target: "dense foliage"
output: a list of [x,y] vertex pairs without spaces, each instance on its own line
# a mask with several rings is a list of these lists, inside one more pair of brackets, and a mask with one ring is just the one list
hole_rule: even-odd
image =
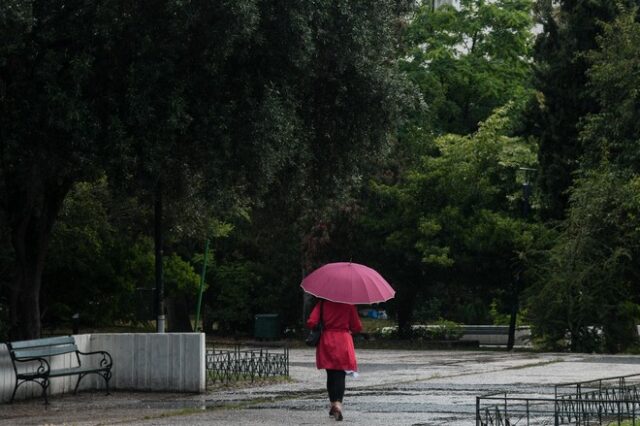
[[597,105],[591,92],[587,87],[589,62],[586,54],[596,48],[596,37],[601,31],[601,23],[613,20],[624,4],[635,4],[636,0],[625,0],[613,2],[608,0],[581,1],[565,0],[557,2],[550,0],[537,0],[536,11],[543,30],[538,36],[535,48],[534,61],[536,87],[540,94],[532,105],[531,132],[539,137],[540,149],[539,153],[540,167],[538,182],[540,188],[542,217],[546,219],[563,219],[567,205],[568,191],[572,184],[573,172],[578,171],[585,147],[579,141],[579,123],[586,115],[597,112]]
[[403,70],[408,73],[421,92],[428,111],[428,117],[422,117],[420,125],[438,134],[445,133],[467,134],[476,130],[479,123],[487,118],[495,108],[502,106],[513,98],[526,96],[525,89],[531,73],[530,64],[532,33],[531,2],[527,0],[501,0],[489,2],[473,0],[462,0],[457,7],[445,5],[435,10],[426,2],[416,11],[404,36],[405,57],[402,64]]
[[416,167],[412,168],[401,181],[393,185],[373,182],[369,194],[371,206],[363,219],[361,234],[367,238],[378,237],[377,244],[369,248],[374,259],[399,286],[398,311],[401,329],[411,322],[413,311],[424,312],[420,305],[431,305],[432,309],[423,320],[432,320],[442,317],[468,323],[483,323],[489,320],[489,308],[493,298],[499,298],[504,305],[509,303],[507,291],[525,253],[533,243],[534,229],[525,222],[520,209],[520,184],[524,178],[518,168],[535,166],[535,143],[513,135],[517,105],[510,104],[491,115],[472,135],[446,135],[435,140],[437,154],[424,156]]
[[640,25],[637,21],[637,9],[625,10],[615,21],[602,25],[602,34],[596,38],[597,48],[589,52],[586,58],[589,64],[587,91],[597,107],[597,111],[584,116],[579,129],[584,155],[580,158],[582,166],[569,193],[569,207],[557,237],[545,260],[537,265],[540,278],[531,297],[531,318],[536,328],[536,333],[546,345],[557,348],[567,346],[574,350],[605,350],[614,352],[626,349],[635,343],[640,301],[636,283],[640,272],[637,265],[639,224],[637,142],[640,135],[637,84],[640,61]]
[[[201,247],[214,222],[252,221],[266,205],[265,221],[248,230],[249,235],[273,223],[273,211],[292,209],[290,217],[278,217],[290,224],[305,219],[290,238],[299,245],[316,212],[323,213],[332,201],[348,195],[369,163],[383,153],[399,115],[401,101],[407,92],[394,64],[395,31],[406,6],[402,1],[380,1],[370,7],[349,2],[290,3],[251,0],[209,3],[173,2],[116,2],[106,6],[93,1],[12,1],[1,4],[3,45],[0,54],[0,79],[2,90],[2,143],[0,169],[3,214],[12,247],[7,249],[13,275],[3,277],[3,291],[11,305],[11,327],[16,336],[35,337],[40,334],[42,282],[54,227],[73,186],[105,177],[118,199],[134,197],[143,210],[129,229],[117,227],[118,243],[150,250],[143,237],[150,236],[154,220],[170,232],[160,240],[155,229],[156,253],[176,254],[189,261],[195,254],[194,243]],[[44,282],[52,294],[59,294],[54,276]],[[63,259],[63,270],[75,260]],[[66,280],[86,282],[81,275]],[[147,288],[146,280],[140,280],[136,287]]]
[[[326,262],[350,260],[376,267],[398,291],[395,299],[385,304],[400,337],[426,338],[412,324],[492,323],[532,325],[536,341],[544,348],[616,352],[634,348],[639,320],[640,192],[639,116],[640,22],[636,1],[466,0],[434,8],[432,2],[324,0],[293,2],[281,0],[183,1],[8,0],[0,3],[0,238],[0,337],[30,338],[65,327],[76,312],[86,327],[148,326],[155,316],[154,297],[164,300],[170,330],[192,330],[206,240],[209,244],[203,313],[205,331],[239,336],[251,334],[256,313],[278,313],[284,327],[300,329],[306,304],[298,283],[308,272]],[[164,295],[153,291],[164,280]]]

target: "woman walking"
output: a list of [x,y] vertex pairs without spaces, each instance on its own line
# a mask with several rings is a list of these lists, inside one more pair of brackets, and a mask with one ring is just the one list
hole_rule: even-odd
[[325,369],[327,373],[327,388],[331,405],[329,413],[337,421],[343,421],[342,404],[345,388],[345,376],[347,371],[357,371],[357,365],[352,337],[352,333],[358,333],[363,329],[354,305],[334,302],[328,300],[320,299],[312,311],[307,322],[307,327],[314,328],[321,320],[323,324],[322,334],[316,349],[316,365],[318,369]]

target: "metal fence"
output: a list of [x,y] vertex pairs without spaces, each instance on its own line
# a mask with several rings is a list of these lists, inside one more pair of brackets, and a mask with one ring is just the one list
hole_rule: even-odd
[[630,420],[633,425],[640,424],[640,374],[604,378],[593,380],[555,385],[555,396],[558,401],[557,414],[561,425],[572,422],[576,424],[602,424],[603,422],[619,424],[624,420]]
[[556,400],[551,397],[547,398],[543,397],[513,397],[506,393],[495,393],[481,396],[476,398],[476,426],[505,426],[518,424],[519,425],[553,425],[559,423],[555,423],[555,406]]
[[231,349],[217,349],[210,347],[206,349],[207,384],[220,383],[228,383],[232,381],[247,380],[253,381],[257,379],[280,376],[289,377],[289,351],[288,347],[280,348],[254,348],[242,349],[239,345]]
[[630,424],[640,426],[640,375],[631,375],[606,378],[589,381],[577,382],[554,385],[554,395],[533,397],[523,396],[511,396],[506,393],[496,393],[484,395],[476,398],[476,426],[537,425],[619,425],[626,421]]

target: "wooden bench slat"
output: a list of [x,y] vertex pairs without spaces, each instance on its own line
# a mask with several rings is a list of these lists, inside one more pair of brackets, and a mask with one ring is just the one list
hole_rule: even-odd
[[76,368],[71,368],[52,370],[49,377],[56,377],[72,375],[83,373],[96,372],[106,370],[106,368],[102,368],[96,367],[97,368],[89,367],[74,367]]
[[64,354],[69,353],[74,353],[77,349],[76,344],[69,344],[65,345],[62,345],[50,347],[41,347],[33,349],[29,349],[17,350],[13,351],[14,357],[17,359],[31,358],[38,357],[44,357]]
[[11,342],[11,347],[14,349],[37,348],[37,347],[68,344],[75,344],[75,339],[71,336],[62,336],[60,337],[55,337],[39,339],[22,341]]

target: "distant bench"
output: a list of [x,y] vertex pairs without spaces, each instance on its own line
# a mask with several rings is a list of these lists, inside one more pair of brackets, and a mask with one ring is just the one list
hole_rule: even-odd
[[[473,340],[477,340],[480,345],[489,346],[504,346],[508,344],[509,329],[509,325],[463,325],[463,335],[460,340],[466,341]],[[531,332],[529,326],[517,326],[514,332],[514,344],[523,346],[530,345]]]
[[[75,395],[82,378],[89,374],[97,374],[105,379],[107,394],[109,394],[109,381],[112,375],[111,370],[113,364],[111,355],[106,351],[84,352],[79,351],[73,336],[64,336],[24,341],[8,342],[7,345],[16,377],[15,385],[10,402],[13,402],[18,387],[27,382],[36,382],[42,387],[42,396],[48,405],[47,391],[50,378],[78,375],[78,379],[74,391]],[[51,362],[53,357],[63,356],[69,354],[76,354],[70,356],[73,366],[64,368],[51,367]],[[82,359],[97,359],[93,365],[82,365]],[[76,362],[72,362],[75,357]]]
[[[488,346],[506,346],[508,343],[509,325],[460,325],[462,336],[458,339],[461,341],[477,341],[479,345]],[[515,330],[515,344],[521,346],[526,346],[531,344],[531,330],[529,326],[518,326]],[[442,325],[433,324],[429,325],[412,325],[412,330],[431,329],[441,329]],[[397,326],[382,327],[382,334],[397,332]]]

